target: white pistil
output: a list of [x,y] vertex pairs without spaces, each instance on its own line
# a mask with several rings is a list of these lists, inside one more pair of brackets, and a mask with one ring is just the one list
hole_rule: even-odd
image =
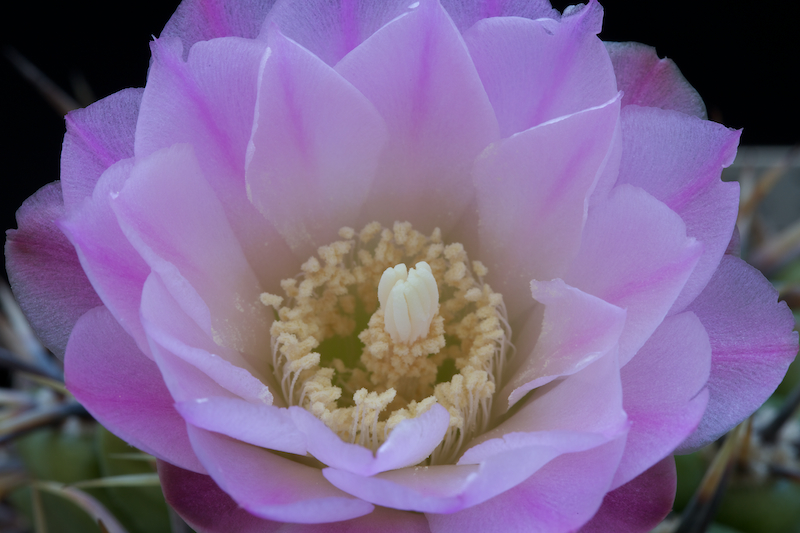
[[439,308],[439,296],[437,284],[428,263],[423,261],[418,263],[408,272],[404,263],[385,270],[378,286],[378,296],[381,307],[384,311],[385,330],[391,337],[394,343],[403,344],[410,344],[419,339],[427,336],[433,319]]

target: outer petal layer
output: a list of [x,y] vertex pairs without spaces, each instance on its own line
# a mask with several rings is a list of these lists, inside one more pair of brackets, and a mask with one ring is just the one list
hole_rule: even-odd
[[54,222],[65,214],[60,184],[56,182],[45,186],[23,203],[17,213],[18,230],[8,230],[5,248],[6,266],[12,290],[24,313],[44,345],[60,357],[64,356],[68,338],[77,320],[87,311],[102,304],[83,271],[74,248]]
[[189,426],[189,432],[192,444],[200,459],[219,486],[244,508],[255,515],[272,520],[303,523],[320,523],[341,521],[364,515],[372,511],[374,506],[366,502],[352,497],[334,487],[324,479],[320,470],[278,456],[267,451],[215,433]]
[[705,330],[699,320],[693,313],[688,312],[666,318],[632,360],[622,368],[623,404],[631,422],[624,455],[614,481],[614,487],[624,484],[648,469],[651,465],[669,455],[697,426],[704,413],[708,400],[708,391],[704,388],[708,379],[711,365],[711,347]]
[[673,306],[672,312],[680,312],[700,293],[716,269],[730,240],[738,212],[739,184],[719,181],[722,169],[733,162],[741,131],[734,131],[712,122],[670,111],[634,106],[623,108],[621,119],[623,138],[623,151],[618,180],[619,185],[625,183],[641,187],[680,215],[686,226],[687,235],[695,238],[703,244],[703,253],[680,295]]
[[185,423],[173,406],[173,401],[155,364],[144,356],[133,341],[104,307],[98,307],[86,313],[76,324],[68,344],[65,362],[65,376],[67,388],[103,425],[126,441],[146,452],[183,468],[198,472],[206,472],[194,453],[188,439]]
[[158,472],[165,498],[171,507],[176,510],[191,527],[200,533],[216,533],[222,531],[235,531],[239,533],[276,533],[283,524],[259,518],[244,510],[207,475],[196,473],[182,469],[167,462],[158,461]]
[[242,37],[251,39],[256,37],[263,21],[276,0],[239,0],[235,2],[227,2],[223,0],[183,0],[161,33],[161,38],[177,38],[181,40],[183,49],[186,54],[195,43],[221,37]]
[[86,108],[73,111],[66,116],[67,131],[64,138],[61,160],[61,183],[64,194],[64,204],[69,212],[84,199],[91,196],[97,182],[103,172],[114,163],[133,156],[134,136],[143,89],[125,89],[94,103]]
[[612,62],[617,81],[618,89],[624,92],[623,105],[634,105],[673,110],[706,119],[706,109],[701,97],[684,78],[675,64],[669,59],[659,59],[654,48],[639,43],[627,42],[622,43],[611,42],[605,43]]
[[589,522],[581,529],[579,533],[644,533],[652,530],[671,511],[677,485],[677,478],[674,460],[670,455],[628,483],[606,494],[599,510]]
[[707,410],[697,430],[680,446],[679,451],[684,453],[701,447],[716,439],[746,418],[774,392],[798,351],[798,333],[793,331],[794,321],[792,314],[784,302],[777,303],[776,291],[761,273],[738,258],[726,255],[703,292],[688,308],[696,314],[708,333],[712,350],[712,364],[708,387],[710,394]]

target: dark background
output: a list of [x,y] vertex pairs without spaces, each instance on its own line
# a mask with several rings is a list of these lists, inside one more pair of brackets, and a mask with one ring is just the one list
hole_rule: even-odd
[[[605,8],[604,40],[639,41],[656,47],[661,56],[671,57],[704,98],[712,118],[743,130],[742,144],[795,144],[800,142],[800,111],[797,75],[800,70],[800,2],[756,0],[740,1],[688,1],[608,0],[602,3]],[[158,35],[178,2],[174,0],[86,0],[49,2],[17,1],[4,5],[0,23],[0,46],[12,46],[72,94],[74,77],[83,76],[97,99],[124,88],[145,85],[151,35]],[[21,202],[43,185],[58,178],[60,146],[64,131],[63,119],[18,75],[5,58],[0,56],[0,186],[0,229],[15,227],[14,212]],[[573,2],[558,1],[553,4],[560,9]]]

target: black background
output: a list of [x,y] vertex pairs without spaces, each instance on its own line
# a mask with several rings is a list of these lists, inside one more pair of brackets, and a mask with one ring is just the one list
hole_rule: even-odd
[[[797,76],[800,71],[800,2],[740,1],[653,2],[645,0],[609,0],[601,3],[605,6],[604,40],[643,42],[656,47],[661,56],[671,57],[704,98],[711,117],[732,127],[743,128],[742,144],[794,144],[800,142],[800,109]],[[145,85],[151,35],[158,35],[177,4],[174,0],[19,2],[4,5],[0,23],[0,45],[14,47],[46,73],[56,83],[71,92],[71,78],[82,74],[98,99],[126,87]],[[13,213],[25,198],[43,185],[58,178],[60,146],[64,131],[63,119],[22,79],[5,59],[0,57],[0,217],[0,228],[16,227]],[[555,2],[559,10],[572,2]]]

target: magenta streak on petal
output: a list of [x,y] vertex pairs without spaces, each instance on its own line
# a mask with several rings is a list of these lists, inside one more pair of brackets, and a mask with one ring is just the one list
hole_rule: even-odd
[[[424,29],[424,34],[422,46],[422,51],[420,55],[419,72],[416,89],[411,96],[412,98],[410,134],[415,135],[420,128],[422,120],[428,114],[427,103],[429,102],[430,82],[431,77],[430,52],[434,45],[434,28],[432,27],[433,17],[427,17]],[[422,0],[418,9],[426,9],[434,3],[430,1]]]
[[220,146],[231,168],[240,168],[242,162],[237,162],[233,155],[234,149],[230,146],[229,139],[220,129],[219,125],[205,99],[200,93],[196,84],[187,74],[187,66],[182,62],[162,44],[160,40],[154,40],[151,45],[153,55],[155,60],[164,64],[183,87],[183,93],[191,100],[203,122],[217,141],[218,146]]
[[[283,96],[285,100],[285,106],[291,118],[291,130],[285,133],[293,137],[298,148],[301,153],[301,159],[306,162],[312,162],[314,159],[310,157],[310,148],[307,140],[309,136],[305,130],[301,111],[301,107],[297,104],[295,97],[296,91],[293,73],[286,54],[276,54],[272,53],[265,61],[279,61],[279,68],[281,72],[281,87],[283,90]],[[270,47],[276,47],[275,43],[270,43]],[[259,76],[260,79],[263,73],[263,69]]]
[[113,165],[117,160],[109,152],[96,136],[90,131],[81,127],[72,117],[71,114],[67,114],[65,118],[67,125],[68,131],[78,135],[82,141],[86,143],[97,157],[101,159],[103,164],[107,167]]
[[671,280],[679,277],[686,271],[689,264],[696,262],[702,253],[703,247],[693,239],[689,239],[697,245],[687,249],[682,257],[677,258],[674,262],[658,269],[652,272],[648,278],[626,284],[619,287],[616,290],[607,292],[602,296],[608,301],[615,302],[620,300],[626,296],[632,294],[642,294],[646,292],[650,286],[657,282],[662,282],[667,283]]
[[483,3],[482,18],[489,18],[494,17],[501,16],[503,11],[503,7],[500,3],[506,3],[501,0],[485,0]]
[[[586,17],[592,15],[592,11],[600,9],[602,17],[602,9],[595,0],[591,0],[589,4],[582,8],[580,12],[574,16],[578,19],[574,23],[568,17],[560,26],[570,25],[569,30],[574,36],[570,41],[570,46],[566,47],[560,59],[560,63],[564,65],[569,65],[575,61],[573,59],[576,53],[581,47],[582,34],[587,31],[586,27],[592,20],[586,21]],[[527,124],[538,124],[544,121],[544,117],[549,110],[552,102],[557,96],[560,91],[554,90],[544,92],[546,93],[530,118]],[[569,73],[569,68],[555,69],[555,75],[546,82],[553,88],[561,86]]]
[[359,44],[359,25],[357,20],[357,11],[356,0],[341,0],[340,20],[343,36],[344,54],[348,53]]
[[733,162],[741,133],[740,129],[737,135],[731,137],[719,154],[723,159],[713,159],[702,169],[698,171],[699,178],[693,181],[687,186],[681,188],[672,196],[663,200],[674,211],[678,212],[698,194],[712,183],[720,179],[719,175],[723,167],[727,167]]
[[208,22],[214,33],[217,37],[223,37],[232,35],[234,33],[226,22],[225,17],[222,15],[223,11],[220,0],[206,0],[201,2],[203,11]]

